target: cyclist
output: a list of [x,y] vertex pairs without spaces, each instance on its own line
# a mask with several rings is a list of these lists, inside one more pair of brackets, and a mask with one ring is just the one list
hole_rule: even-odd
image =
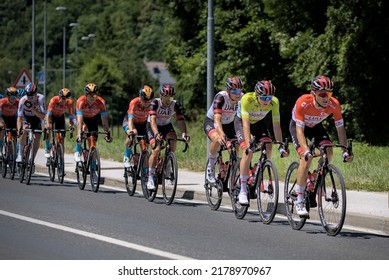
[[175,90],[173,86],[169,84],[163,84],[160,88],[159,92],[160,98],[156,98],[152,103],[150,107],[150,112],[147,123],[147,132],[149,143],[152,145],[153,149],[149,159],[149,169],[147,187],[150,190],[155,190],[155,187],[153,178],[157,161],[157,157],[160,151],[160,146],[158,143],[162,138],[169,139],[174,139],[170,143],[171,150],[174,152],[176,148],[176,141],[174,141],[177,137],[176,133],[171,122],[173,115],[176,115],[177,123],[182,134],[182,138],[189,144],[190,138],[187,134],[186,126],[181,106],[175,99],[174,101]]
[[[49,130],[53,129],[53,123],[56,129],[65,129],[65,112],[68,111],[69,121],[69,130],[73,130],[74,122],[75,122],[74,107],[72,99],[71,100],[72,94],[68,88],[62,88],[57,96],[55,96],[50,100],[47,111],[45,120],[46,120],[45,128],[49,131]],[[47,138],[45,144],[45,157],[50,159],[50,133],[48,132]],[[62,134],[63,135],[62,142],[66,134],[64,131]],[[60,143],[63,145],[65,143]]]
[[149,112],[149,108],[152,102],[154,97],[154,93],[151,87],[144,85],[142,89],[139,90],[139,96],[131,100],[128,108],[127,115],[124,117],[122,126],[125,132],[129,137],[126,139],[124,155],[123,164],[126,168],[130,167],[130,163],[131,149],[130,145],[133,140],[131,136],[142,135],[147,135],[146,125]]
[[[343,118],[341,112],[341,106],[338,100],[332,96],[333,87],[333,83],[327,76],[316,76],[311,83],[311,90],[309,94],[305,94],[299,97],[296,102],[292,111],[292,117],[289,128],[294,145],[300,157],[300,164],[298,169],[296,189],[297,195],[296,211],[299,216],[307,216],[308,214],[304,201],[304,193],[308,172],[312,159],[306,139],[310,139],[315,138],[315,145],[330,144],[332,143],[329,136],[322,123],[328,116],[333,115],[333,117],[337,131],[339,143],[343,145],[347,145],[347,138]],[[350,163],[354,158],[348,154],[346,149],[343,149],[342,157]],[[328,150],[328,161],[332,160],[333,151],[331,147]],[[311,203],[311,208],[316,205]]]
[[207,113],[204,123],[204,130],[207,136],[211,141],[209,149],[208,162],[206,176],[207,181],[212,184],[216,183],[214,168],[217,153],[221,145],[225,144],[226,137],[230,139],[235,138],[234,120],[238,109],[238,103],[243,95],[243,85],[241,80],[237,77],[229,77],[225,83],[226,89],[217,93],[214,98],[212,104]]
[[[242,150],[242,158],[240,164],[240,173],[241,189],[238,197],[240,205],[248,205],[247,192],[247,182],[249,175],[249,169],[253,154],[250,146],[251,134],[261,141],[272,140],[270,133],[264,121],[261,121],[267,116],[269,112],[272,112],[272,121],[274,136],[277,141],[282,141],[282,134],[280,122],[279,103],[278,98],[274,96],[276,88],[270,80],[263,80],[257,82],[254,88],[254,92],[246,93],[242,98],[239,104],[237,115],[234,122],[237,139]],[[271,158],[272,148],[272,144],[267,144],[266,149],[266,154],[268,158]],[[280,146],[278,151],[284,156],[288,156],[288,152]],[[252,197],[255,197],[254,192]]]
[[2,155],[3,145],[3,141],[5,133],[4,127],[12,129],[16,129],[17,125],[16,124],[19,99],[17,97],[17,89],[14,87],[8,87],[6,90],[6,97],[0,99],[0,158]]
[[[89,131],[98,131],[98,127],[99,115],[101,116],[101,120],[104,131],[107,133],[105,137],[106,142],[111,143],[113,139],[110,134],[108,119],[105,100],[101,97],[96,94],[99,94],[99,89],[96,84],[92,83],[88,83],[84,88],[84,95],[78,98],[76,104],[77,126],[77,137],[74,158],[76,162],[81,162],[81,147],[82,139],[81,137],[83,128]],[[98,135],[96,135],[95,139],[97,142]]]
[[[25,95],[19,100],[17,123],[18,135],[20,138],[20,142],[17,155],[16,162],[22,162],[22,152],[24,148],[24,144],[26,141],[27,134],[24,130],[22,134],[23,128],[28,128],[42,130],[42,122],[46,114],[45,99],[44,95],[38,92],[38,88],[35,83],[29,83],[25,88]],[[41,132],[35,132],[34,135],[35,139],[34,144],[34,159],[39,148]],[[33,169],[34,172],[34,166]]]

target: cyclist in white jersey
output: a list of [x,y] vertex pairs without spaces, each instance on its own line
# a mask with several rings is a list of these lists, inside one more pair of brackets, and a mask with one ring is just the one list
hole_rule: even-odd
[[157,162],[157,157],[160,151],[160,147],[159,142],[162,138],[167,139],[173,139],[170,143],[171,150],[174,152],[176,148],[176,141],[173,141],[178,138],[171,122],[173,116],[176,114],[177,124],[182,134],[182,138],[186,140],[188,144],[191,138],[186,134],[187,132],[184,116],[180,104],[174,99],[175,91],[174,87],[168,84],[163,84],[160,89],[160,98],[156,98],[151,105],[147,122],[147,134],[149,142],[153,149],[149,159],[149,167],[147,187],[150,190],[155,190],[155,187],[153,178]]
[[207,136],[211,141],[209,150],[208,161],[206,176],[207,181],[213,185],[216,181],[214,171],[214,167],[217,153],[221,145],[225,144],[226,137],[230,139],[235,138],[234,120],[238,109],[238,103],[243,95],[243,85],[241,80],[237,77],[229,77],[226,82],[226,90],[218,92],[215,96],[212,104],[207,113],[204,123],[204,130]]
[[[22,135],[20,132],[27,126],[32,129],[42,130],[42,122],[44,118],[46,113],[45,100],[44,95],[38,92],[38,87],[33,83],[29,83],[25,88],[25,95],[21,98],[19,102],[17,124],[18,136],[21,137],[20,142],[18,149],[18,154],[15,162],[22,162],[22,151],[24,148],[24,144],[26,141],[27,133],[23,132]],[[34,135],[35,139],[34,144],[34,158],[39,148],[41,133],[35,133]]]

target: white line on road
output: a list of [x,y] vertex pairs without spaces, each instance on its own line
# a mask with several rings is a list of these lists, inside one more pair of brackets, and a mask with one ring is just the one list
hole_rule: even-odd
[[116,245],[132,249],[143,252],[162,257],[170,259],[187,260],[194,260],[188,257],[159,250],[136,244],[113,238],[76,229],[65,226],[44,221],[32,218],[9,212],[0,209],[0,214],[6,216],[25,221],[36,224],[72,233],[91,238]]

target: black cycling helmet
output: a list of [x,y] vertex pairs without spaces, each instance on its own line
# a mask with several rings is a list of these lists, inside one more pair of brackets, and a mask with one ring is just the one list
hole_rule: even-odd
[[236,77],[231,77],[229,78],[228,78],[225,84],[227,90],[234,90],[243,89],[243,84],[240,78]]
[[69,89],[67,88],[62,88],[59,92],[59,96],[65,98],[70,98],[72,95]]
[[314,78],[311,83],[311,89],[314,90],[323,90],[332,91],[333,89],[333,83],[328,77],[324,76],[318,76]]
[[18,90],[14,87],[8,87],[6,90],[6,95],[9,96],[17,97],[18,93]]
[[84,88],[84,94],[86,95],[91,94],[95,94],[99,93],[99,89],[96,84],[92,83],[88,83]]
[[38,87],[34,84],[36,83],[29,83],[25,88],[25,92],[27,96],[31,96],[35,95],[38,91]]
[[163,97],[173,97],[175,95],[175,91],[174,87],[169,84],[163,84],[160,89],[160,95]]

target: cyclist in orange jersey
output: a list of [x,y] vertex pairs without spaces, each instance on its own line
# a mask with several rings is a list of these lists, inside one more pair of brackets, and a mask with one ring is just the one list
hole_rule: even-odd
[[139,90],[139,97],[132,99],[130,103],[127,111],[127,115],[124,117],[122,126],[125,132],[128,136],[125,143],[125,148],[123,162],[124,167],[130,167],[130,163],[131,149],[130,145],[134,139],[131,138],[137,135],[147,135],[146,125],[149,112],[149,108],[154,98],[154,93],[151,87],[144,85],[142,89]]
[[19,99],[17,98],[18,90],[14,87],[8,87],[6,90],[6,97],[0,99],[0,158],[2,156],[3,142],[4,136],[5,134],[5,130],[1,128],[12,128],[16,129],[17,125],[16,126],[17,120],[17,115]]
[[[50,100],[46,114],[46,121],[45,128],[48,129],[48,133],[47,138],[45,144],[45,157],[50,159],[50,138],[51,134],[49,132],[50,129],[53,129],[53,123],[56,130],[57,129],[65,129],[65,112],[68,111],[69,121],[69,129],[72,130],[74,125],[75,120],[74,111],[74,107],[72,99],[71,100],[72,94],[68,88],[62,88],[57,96],[55,96]],[[62,134],[63,135],[62,142],[66,134],[64,131]],[[63,145],[65,144],[61,143]]]
[[[296,211],[299,216],[307,216],[309,211],[305,208],[304,197],[304,192],[307,179],[308,171],[312,161],[312,156],[310,153],[307,138],[311,140],[315,138],[315,145],[329,144],[332,143],[329,136],[322,123],[326,118],[332,115],[334,120],[337,131],[339,143],[343,145],[347,145],[347,137],[341,110],[341,106],[338,100],[332,96],[333,87],[333,83],[327,76],[317,76],[312,80],[310,93],[300,96],[296,102],[292,111],[292,118],[289,128],[294,145],[300,157],[300,162],[297,175],[297,183],[296,188],[297,196]],[[352,156],[348,154],[346,149],[343,149],[342,157],[348,162],[354,160]],[[328,160],[331,161],[333,153],[332,148],[328,148]]]
[[[81,161],[81,145],[82,141],[81,136],[83,128],[84,127],[89,131],[98,131],[98,119],[100,114],[102,125],[104,130],[107,134],[105,137],[106,142],[111,143],[113,139],[110,134],[108,119],[105,100],[101,97],[96,94],[99,94],[99,89],[96,84],[92,83],[88,83],[84,88],[84,95],[78,98],[76,104],[77,126],[77,134],[76,147],[74,157],[75,161],[77,162]],[[95,138],[96,142],[98,137],[96,134]]]

